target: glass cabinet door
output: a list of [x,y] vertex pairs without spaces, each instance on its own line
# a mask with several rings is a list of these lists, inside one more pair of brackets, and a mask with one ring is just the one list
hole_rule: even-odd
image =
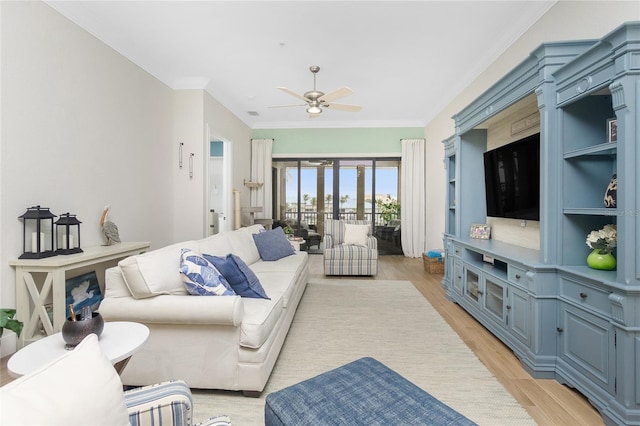
[[504,320],[504,286],[492,278],[487,276],[485,283],[485,308],[501,320]]
[[479,288],[479,274],[471,270],[467,269],[465,276],[465,291],[466,295],[476,302],[478,302],[480,294],[482,294]]

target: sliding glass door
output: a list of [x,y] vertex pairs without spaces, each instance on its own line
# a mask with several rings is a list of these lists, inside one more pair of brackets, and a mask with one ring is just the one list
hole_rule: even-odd
[[[376,236],[379,240],[379,248],[382,253],[401,253],[400,241],[401,233],[399,211],[400,202],[399,185],[399,177],[400,160],[395,158],[342,159],[331,158],[327,159],[273,159],[274,175],[274,219],[277,224],[286,224],[323,234],[323,223],[325,219],[368,220],[373,222]],[[312,251],[321,248],[311,246]]]

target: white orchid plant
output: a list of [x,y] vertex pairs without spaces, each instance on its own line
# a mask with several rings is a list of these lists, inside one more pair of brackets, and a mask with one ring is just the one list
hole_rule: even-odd
[[597,249],[599,254],[604,254],[611,253],[617,244],[617,229],[615,224],[607,224],[602,229],[591,231],[586,240],[586,245],[592,249]]

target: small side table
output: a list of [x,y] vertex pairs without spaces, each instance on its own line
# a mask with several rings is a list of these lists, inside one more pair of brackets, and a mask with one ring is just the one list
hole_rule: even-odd
[[[132,322],[105,322],[104,328],[99,340],[99,345],[103,353],[112,363],[119,374],[123,371],[133,353],[145,343],[149,335],[149,328],[143,324]],[[16,378],[34,371],[68,352],[65,348],[65,343],[60,332],[35,341],[16,352],[8,361],[7,367],[11,376]]]
[[[8,262],[16,271],[16,299],[17,319],[23,322],[24,326],[18,342],[20,348],[39,338],[39,323],[41,323],[47,335],[51,335],[60,331],[66,318],[66,273],[80,268],[102,264],[145,252],[150,248],[150,242],[124,242],[108,246],[99,246],[83,248],[84,252],[70,255],[52,257],[41,259],[16,259]],[[50,320],[45,306],[51,299],[53,310],[53,321]]]
[[301,250],[301,246],[303,246],[306,241],[303,239],[290,239],[289,241],[297,252]]

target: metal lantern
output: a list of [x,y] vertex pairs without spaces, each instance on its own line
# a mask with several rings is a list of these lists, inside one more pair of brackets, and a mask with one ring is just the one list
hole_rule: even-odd
[[59,219],[55,222],[56,230],[57,254],[66,255],[84,252],[80,247],[80,221],[73,215],[67,212],[68,213],[61,214]]
[[49,208],[44,208],[39,206],[29,208],[19,219],[23,219],[23,254],[18,258],[23,259],[36,259],[54,256],[57,254],[54,250],[54,231],[53,220],[56,216],[49,211]]

